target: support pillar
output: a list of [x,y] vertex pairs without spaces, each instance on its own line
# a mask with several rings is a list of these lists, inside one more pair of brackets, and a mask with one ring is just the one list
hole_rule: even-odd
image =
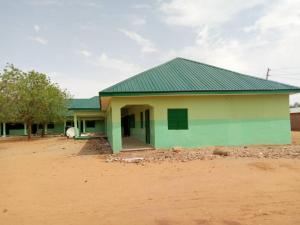
[[45,134],[47,134],[47,130],[48,126],[46,123],[44,127]]
[[78,122],[78,128],[79,136],[81,136],[81,119],[79,117]]
[[86,133],[86,120],[84,118],[83,123],[83,133]]
[[28,124],[24,123],[24,135],[27,135],[27,125]]
[[121,151],[122,147],[121,127],[121,109],[119,106],[116,106],[112,107],[112,141],[111,145],[113,150],[113,153],[117,153]]
[[6,123],[3,123],[3,135],[1,136],[6,137]]
[[77,120],[77,116],[75,112],[74,115],[74,125],[75,133],[75,137],[79,137],[78,127]]
[[64,120],[64,127],[63,134],[66,135],[66,120]]

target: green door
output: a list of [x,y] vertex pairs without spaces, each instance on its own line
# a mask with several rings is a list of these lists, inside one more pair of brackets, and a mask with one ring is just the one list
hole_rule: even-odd
[[150,114],[149,110],[146,110],[145,113],[145,127],[146,143],[149,144],[150,144]]

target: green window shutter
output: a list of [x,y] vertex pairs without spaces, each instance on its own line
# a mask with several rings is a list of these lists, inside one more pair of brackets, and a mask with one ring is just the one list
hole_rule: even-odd
[[171,130],[183,130],[188,129],[188,110],[186,109],[168,109],[168,129]]
[[144,124],[143,112],[140,112],[140,118],[141,128],[143,128]]

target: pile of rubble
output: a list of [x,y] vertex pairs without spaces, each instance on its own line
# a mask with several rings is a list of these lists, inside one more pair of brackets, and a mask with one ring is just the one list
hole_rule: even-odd
[[117,154],[111,154],[106,157],[106,162],[113,162],[136,163],[141,164],[151,162],[161,162],[165,161],[174,162],[185,162],[195,160],[212,160],[218,158],[226,158],[230,157],[235,158],[242,158],[246,157],[255,158],[270,158],[274,159],[283,158],[296,158],[300,159],[300,146],[294,145],[277,145],[275,146],[253,146],[231,147],[209,147],[194,149],[184,149],[179,147],[166,150],[134,151],[136,152],[124,152]]

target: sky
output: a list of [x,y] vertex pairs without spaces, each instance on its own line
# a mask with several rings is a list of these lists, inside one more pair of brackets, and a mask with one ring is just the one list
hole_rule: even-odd
[[[98,95],[99,91],[115,83],[155,66],[177,57],[182,57],[217,66],[258,77],[265,78],[267,69],[271,68],[269,79],[293,85],[300,85],[300,0],[253,0],[249,1],[235,0],[122,0],[0,0],[0,69],[4,68],[8,62],[23,70],[27,71],[32,69],[46,74],[62,88],[67,89],[75,98],[87,98]],[[300,95],[292,95],[290,102],[300,101]]]

